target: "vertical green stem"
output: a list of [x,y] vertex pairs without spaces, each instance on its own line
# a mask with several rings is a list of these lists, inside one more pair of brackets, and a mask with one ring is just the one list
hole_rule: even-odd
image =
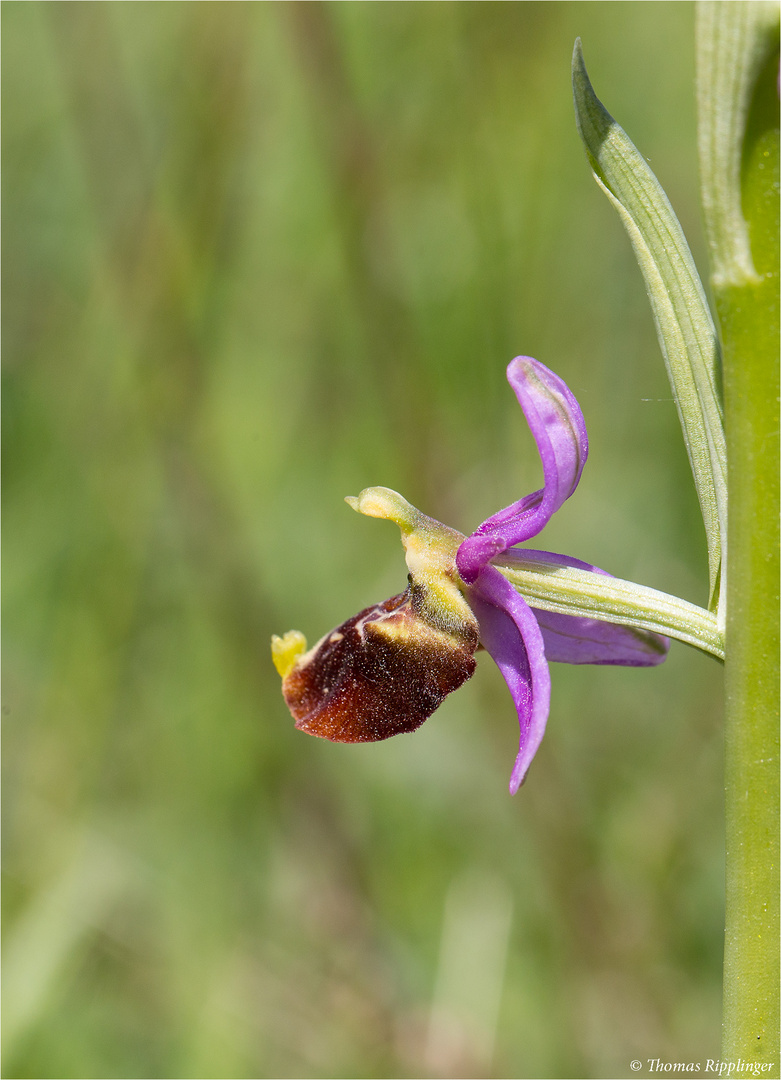
[[778,596],[779,592],[778,319],[778,10],[776,4],[729,2],[701,3],[698,15],[698,76],[703,197],[713,268],[713,285],[722,338],[728,467],[729,513],[727,575],[725,785],[726,807],[726,918],[724,968],[723,1060],[763,1063],[768,1076],[779,1076],[779,678]]
[[778,1067],[779,996],[779,947],[778,650],[778,494],[768,489],[778,475],[777,432],[777,345],[771,356],[752,349],[750,362],[740,362],[747,354],[753,320],[767,310],[757,293],[743,290],[719,306],[724,334],[726,415],[728,436],[729,515],[728,612],[725,676],[726,691],[725,772],[726,816],[726,927],[724,965],[724,1059],[773,1061]]
[[725,373],[729,466],[729,545],[727,603],[725,775],[727,840],[726,925],[724,964],[724,1058],[779,1062],[779,871],[778,604],[778,510],[767,488],[767,470],[778,475],[778,458],[773,446],[778,420],[771,376],[778,354],[761,358],[755,351],[750,364],[739,363],[750,334],[749,319],[756,304],[744,297],[738,312],[722,319],[725,330]]

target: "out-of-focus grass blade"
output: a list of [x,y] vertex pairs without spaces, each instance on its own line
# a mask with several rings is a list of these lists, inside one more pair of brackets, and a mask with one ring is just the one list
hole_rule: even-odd
[[617,210],[628,233],[644,277],[670,382],[677,406],[703,516],[708,546],[711,610],[715,610],[724,591],[720,578],[726,540],[727,488],[726,457],[722,407],[718,388],[720,359],[718,339],[700,279],[682,229],[659,182],[636,147],[596,97],[587,74],[579,39],[573,54],[573,87],[577,123],[595,178]]

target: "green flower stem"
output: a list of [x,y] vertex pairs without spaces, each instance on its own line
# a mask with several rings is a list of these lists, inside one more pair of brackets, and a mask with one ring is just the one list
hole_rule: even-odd
[[713,270],[712,283],[722,336],[728,462],[729,515],[725,762],[726,861],[723,1060],[761,1063],[767,1076],[779,1076],[779,975],[778,594],[779,590],[778,399],[778,8],[775,3],[701,3],[698,13],[698,92],[700,156],[704,206]]
[[778,651],[778,529],[777,498],[769,490],[778,474],[778,461],[772,448],[777,427],[776,394],[768,384],[768,371],[777,365],[778,347],[763,358],[751,336],[752,321],[764,308],[758,295],[732,298],[729,317],[723,317],[726,395],[729,449],[730,516],[725,729],[726,895],[724,981],[724,1059],[779,1061],[779,926]]
[[520,555],[517,560],[495,560],[495,565],[532,606],[565,614],[583,616],[630,626],[667,635],[707,652],[720,660],[724,660],[724,641],[715,615],[680,598],[628,581],[575,568],[539,563]]

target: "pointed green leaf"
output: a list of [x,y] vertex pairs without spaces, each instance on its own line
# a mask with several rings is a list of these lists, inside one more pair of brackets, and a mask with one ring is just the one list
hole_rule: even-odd
[[596,180],[617,210],[628,233],[646,284],[661,347],[680,419],[703,516],[708,546],[711,611],[718,606],[722,560],[726,545],[726,455],[722,407],[718,388],[720,359],[717,334],[688,244],[664,191],[642,155],[596,97],[586,72],[579,39],[573,54],[573,86],[577,124]]

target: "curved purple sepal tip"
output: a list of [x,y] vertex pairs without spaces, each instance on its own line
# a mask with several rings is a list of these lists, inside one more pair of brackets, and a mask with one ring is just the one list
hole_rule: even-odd
[[468,590],[469,601],[479,620],[481,642],[499,668],[508,686],[517,711],[520,729],[519,749],[509,785],[511,794],[515,794],[520,786],[544,735],[550,704],[550,677],[542,634],[532,610],[496,568],[487,566],[480,572],[476,581]]

